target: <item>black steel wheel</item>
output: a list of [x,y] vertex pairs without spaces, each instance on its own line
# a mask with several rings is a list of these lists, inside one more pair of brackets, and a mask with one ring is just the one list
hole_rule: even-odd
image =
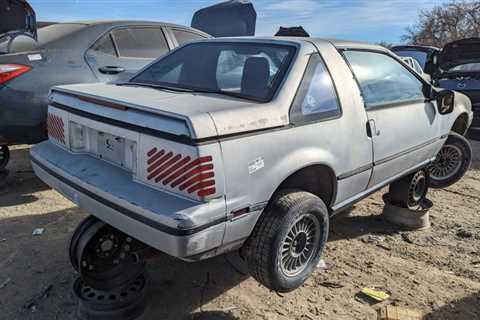
[[390,199],[392,204],[398,206],[410,209],[416,209],[421,203],[425,198],[427,194],[429,185],[429,178],[428,174],[426,170],[420,170],[415,173],[405,177],[391,184],[389,188]]
[[126,320],[134,320],[141,316],[145,311],[147,304],[146,294],[148,282],[145,275],[141,275],[125,285],[121,287],[114,288],[110,290],[99,290],[92,287],[79,278],[74,282],[73,291],[79,302],[77,312],[78,319],[83,320],[90,320],[94,319],[103,320],[115,320],[119,319]]
[[5,145],[1,146],[0,147],[0,170],[4,170],[7,165],[9,161],[10,157],[9,147]]
[[472,151],[471,146],[467,139],[456,133],[451,133],[444,145],[437,155],[435,161],[429,166],[430,184],[433,188],[445,188],[457,182],[462,178],[469,168],[472,160]]
[[257,223],[252,234],[241,250],[242,257],[246,260],[250,273],[254,278],[268,288],[278,292],[289,292],[301,286],[315,270],[328,238],[329,222],[328,210],[320,198],[310,193],[298,190],[285,190],[273,199]]
[[69,257],[71,264],[75,271],[79,272],[79,262],[77,258],[77,252],[78,242],[82,234],[94,224],[101,221],[94,216],[90,215],[81,222],[76,228],[70,239],[69,246]]
[[107,290],[125,285],[145,272],[145,262],[139,253],[145,246],[141,243],[116,229],[95,218],[87,218],[84,222],[80,224],[77,230],[73,235],[70,250],[72,264],[80,274],[84,282],[95,289],[102,290]]

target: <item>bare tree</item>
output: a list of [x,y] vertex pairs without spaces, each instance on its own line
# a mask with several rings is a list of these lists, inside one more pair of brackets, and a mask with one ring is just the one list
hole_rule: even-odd
[[425,10],[420,12],[417,23],[411,27],[407,28],[406,33],[401,39],[409,44],[428,45],[442,47],[449,42],[465,38],[480,36],[480,1],[458,1],[454,0],[445,4],[436,6],[430,10]]

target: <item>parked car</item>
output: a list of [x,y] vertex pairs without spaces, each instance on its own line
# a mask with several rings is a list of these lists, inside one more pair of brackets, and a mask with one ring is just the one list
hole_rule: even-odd
[[[63,84],[105,82],[127,79],[152,61],[175,47],[191,40],[210,37],[205,33],[185,26],[158,22],[136,21],[87,21],[83,22],[60,23],[47,26],[37,30],[29,25],[14,31],[10,31],[10,35],[15,34],[14,38],[4,36],[0,50],[0,141],[4,154],[8,153],[7,145],[36,143],[46,139],[46,120],[49,90],[52,86]],[[0,168],[5,166],[8,159],[0,154]],[[21,22],[30,21],[20,14],[17,19],[23,18]]]
[[480,38],[470,38],[448,43],[438,55],[438,67],[433,77],[436,85],[442,88],[453,90],[461,92],[470,98],[472,103],[472,107],[474,114],[472,126],[470,127],[469,136],[474,139],[480,140]]
[[[126,82],[114,84],[86,84],[53,87],[48,114],[49,139],[31,148],[32,166],[41,179],[106,224],[160,251],[187,261],[196,261],[239,249],[254,278],[272,290],[284,292],[297,288],[310,276],[319,261],[328,236],[330,217],[389,184],[406,196],[402,201],[409,204],[423,194],[427,185],[423,169],[431,163],[449,136],[459,127],[468,127],[472,116],[469,99],[465,95],[448,90],[438,91],[387,49],[376,45],[309,38],[228,38],[197,41],[182,46],[153,63]],[[89,224],[81,224],[70,246],[72,264],[82,271],[84,253],[77,247],[107,248],[100,253],[88,251],[89,263],[94,265],[95,255],[101,260],[102,270],[119,262],[108,238],[97,237]]]
[[[426,73],[424,72],[418,61],[411,57],[402,57],[402,61],[404,62],[417,73],[422,76],[425,80],[427,80],[427,78],[425,78]],[[429,81],[427,81],[427,82],[431,82]]]
[[441,51],[439,48],[431,46],[413,45],[401,45],[397,46],[393,46],[390,50],[399,56],[404,57],[411,57],[415,59],[419,64],[425,73],[430,75],[430,76],[434,74],[436,70],[437,58],[437,54]]

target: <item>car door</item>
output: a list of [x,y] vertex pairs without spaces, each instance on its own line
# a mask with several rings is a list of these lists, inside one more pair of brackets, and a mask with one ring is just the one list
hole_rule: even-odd
[[425,92],[429,87],[421,78],[395,58],[387,53],[357,50],[347,50],[342,52],[350,65],[360,88],[367,114],[367,135],[373,140],[374,154],[374,168],[369,187],[374,186],[430,160],[435,156],[439,140],[439,117],[434,102],[428,101]]
[[120,27],[112,30],[100,38],[86,53],[86,59],[95,74],[100,81],[105,82],[127,79],[137,72],[149,63],[168,52],[170,49],[162,29],[160,26],[138,26],[133,27]]

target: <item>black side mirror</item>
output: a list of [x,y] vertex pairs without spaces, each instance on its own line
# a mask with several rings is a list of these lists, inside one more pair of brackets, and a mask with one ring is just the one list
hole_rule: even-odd
[[439,92],[436,94],[437,107],[440,114],[448,114],[454,111],[454,99],[455,95],[454,91],[448,90],[443,90]]

